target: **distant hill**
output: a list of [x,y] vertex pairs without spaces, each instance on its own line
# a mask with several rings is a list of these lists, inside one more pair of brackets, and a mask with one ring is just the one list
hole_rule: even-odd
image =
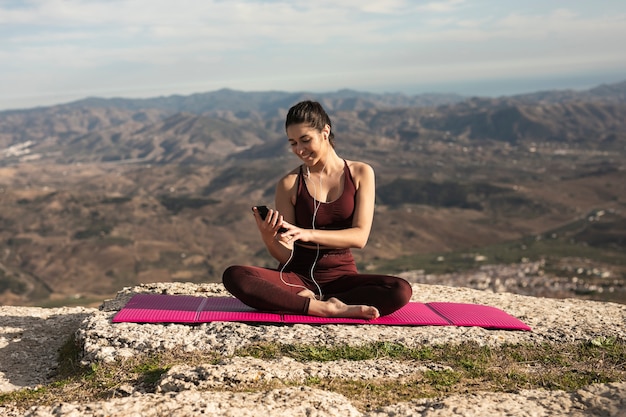
[[514,143],[525,141],[542,142],[567,142],[592,148],[606,146],[610,147],[626,143],[626,103],[595,101],[572,101],[549,104],[543,102],[538,104],[522,104],[509,101],[505,103],[468,100],[461,103],[440,108],[430,117],[422,119],[422,126],[428,129],[447,132],[454,137],[466,137],[473,140],[496,140]]
[[566,90],[550,90],[519,95],[512,96],[511,99],[528,103],[536,103],[540,102],[547,103],[561,103],[575,101],[601,101],[619,103],[626,103],[626,81],[613,84],[604,84],[584,91]]
[[324,95],[317,94],[272,92],[252,93],[224,90],[208,93],[147,99],[105,99],[91,98],[64,105],[21,111],[0,112],[0,164],[37,160],[59,163],[133,161],[185,164],[214,162],[218,159],[272,157],[286,151],[283,143],[284,115],[290,105],[305,98],[319,99],[332,115],[336,131],[345,145],[346,152],[373,158],[394,149],[412,150],[421,143],[431,141],[502,141],[514,144],[526,141],[540,143],[548,142],[576,144],[591,149],[611,149],[622,146],[626,139],[626,103],[623,99],[626,82],[579,92],[556,91],[494,99],[433,95],[407,96],[399,94],[375,94],[344,90]]
[[452,94],[424,94],[411,96],[398,93],[377,94],[350,90],[340,90],[336,92],[324,93],[314,93],[304,92],[292,93],[271,91],[267,92],[244,92],[228,89],[222,89],[217,91],[204,93],[198,93],[186,96],[179,95],[142,99],[134,99],[114,98],[110,99],[96,98],[89,98],[73,102],[65,105],[72,108],[82,108],[113,107],[128,110],[156,109],[172,113],[183,112],[197,114],[214,113],[222,115],[229,115],[239,118],[249,118],[255,115],[265,118],[276,117],[298,101],[308,99],[320,101],[328,111],[351,110],[360,110],[372,108],[429,107],[458,102],[464,100],[463,96]]

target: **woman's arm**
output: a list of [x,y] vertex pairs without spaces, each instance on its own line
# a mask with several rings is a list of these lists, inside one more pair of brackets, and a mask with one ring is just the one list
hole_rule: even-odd
[[356,188],[356,199],[352,227],[341,230],[329,230],[303,229],[293,226],[295,219],[295,212],[294,205],[290,203],[291,213],[284,212],[290,207],[280,207],[279,202],[279,194],[277,189],[277,208],[287,223],[281,224],[289,230],[282,234],[282,238],[292,241],[299,240],[300,242],[313,243],[332,248],[363,248],[367,243],[371,229],[373,219],[375,198],[375,176],[372,167],[366,163],[352,161],[348,163]]
[[[293,240],[283,235],[278,232],[284,219],[292,223],[295,223],[295,190],[297,175],[297,171],[294,170],[281,179],[276,186],[275,210],[270,210],[265,220],[261,219],[258,213],[255,213],[255,218],[263,241],[267,249],[271,256],[281,263],[285,263],[290,258],[293,247]],[[290,195],[294,196],[293,200]]]

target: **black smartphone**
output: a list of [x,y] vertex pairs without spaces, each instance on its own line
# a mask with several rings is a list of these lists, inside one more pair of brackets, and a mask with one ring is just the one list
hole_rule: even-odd
[[263,205],[259,206],[256,206],[258,212],[262,219],[265,220],[268,214],[269,210],[267,206]]
[[[268,207],[264,205],[259,205],[261,206],[256,206],[258,212],[262,219],[265,220],[268,214],[269,210],[269,208]],[[279,233],[283,233],[287,231],[287,229],[282,227],[278,230]]]

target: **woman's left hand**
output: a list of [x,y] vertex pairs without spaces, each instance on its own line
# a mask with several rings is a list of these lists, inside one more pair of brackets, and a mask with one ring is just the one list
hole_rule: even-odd
[[303,229],[299,227],[293,225],[283,220],[281,226],[288,230],[284,232],[277,235],[282,242],[289,243],[297,241],[306,242],[311,242],[312,234],[310,229]]

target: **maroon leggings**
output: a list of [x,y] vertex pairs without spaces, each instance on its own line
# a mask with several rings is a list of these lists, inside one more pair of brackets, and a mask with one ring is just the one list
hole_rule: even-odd
[[[406,281],[398,277],[384,275],[358,274],[351,252],[347,250],[326,250],[319,253],[315,250],[296,247],[294,257],[284,269],[281,280],[280,269],[273,269],[250,266],[230,266],[223,272],[223,284],[228,291],[248,306],[264,311],[277,311],[307,315],[310,299],[296,294],[306,288],[320,295],[315,281],[322,290],[323,299],[334,297],[349,305],[367,305],[376,307],[382,315],[390,314],[408,303],[412,294],[411,285]],[[311,279],[311,267],[316,259],[313,275],[315,282]]]

